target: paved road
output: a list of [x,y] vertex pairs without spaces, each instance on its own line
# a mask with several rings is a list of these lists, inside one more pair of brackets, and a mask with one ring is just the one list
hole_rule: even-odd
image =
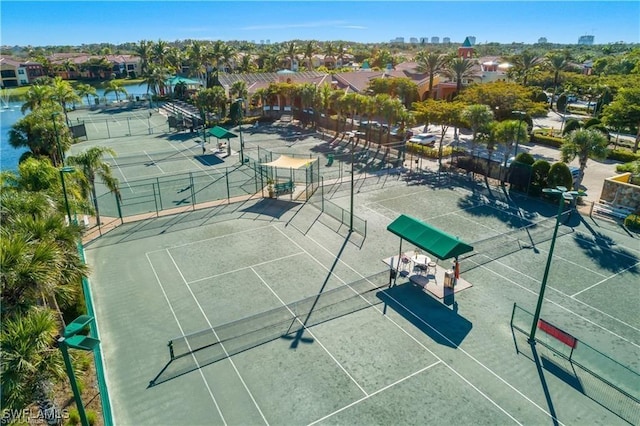
[[[606,160],[595,160],[589,159],[587,166],[581,188],[587,191],[587,195],[586,199],[589,201],[596,201],[600,199],[603,185],[605,179],[616,174],[615,166],[621,162]],[[520,144],[518,152],[527,151],[537,159],[545,159],[553,163],[560,160],[560,154],[559,149],[545,146],[526,144]],[[563,117],[555,112],[550,112],[546,117],[534,120],[534,128],[554,128],[559,129],[562,125]],[[445,134],[444,143],[445,146],[459,144],[460,147],[465,147],[470,148],[471,134],[461,133],[459,143],[454,140],[454,131],[451,127]],[[431,125],[429,131],[440,135],[440,127]],[[415,133],[419,133],[425,130],[423,126],[419,126],[412,129]],[[578,166],[577,159],[568,164],[572,166]],[[633,137],[626,135],[622,135],[619,137],[633,140]],[[564,118],[565,120],[575,117],[568,114]],[[577,118],[584,118],[581,116],[574,116]],[[497,155],[502,155],[499,151]]]

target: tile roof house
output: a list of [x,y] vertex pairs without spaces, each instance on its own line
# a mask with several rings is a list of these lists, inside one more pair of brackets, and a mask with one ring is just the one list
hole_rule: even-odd
[[26,85],[32,82],[37,78],[44,76],[44,71],[41,63],[28,60],[21,60],[10,57],[4,56],[0,58],[0,87],[14,87]]

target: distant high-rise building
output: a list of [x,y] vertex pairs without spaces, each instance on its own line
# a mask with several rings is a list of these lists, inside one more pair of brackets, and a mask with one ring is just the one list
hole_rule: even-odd
[[439,42],[439,38],[438,36],[435,36],[431,37],[431,43],[434,44],[438,44]]
[[467,36],[466,39],[468,39],[471,45],[475,45],[476,43],[476,37],[474,36]]
[[444,37],[442,41],[443,44],[450,44],[451,42],[451,41],[450,37]]
[[537,43],[541,44],[545,44],[548,43],[548,42],[546,37],[540,37],[537,42]]
[[578,45],[593,45],[595,36],[591,35],[582,35],[584,36],[580,36],[578,40]]
[[260,40],[260,44],[262,45],[266,44],[264,42],[264,40]]
[[420,40],[420,44],[428,44],[429,42],[429,38],[427,37],[421,37]]
[[410,39],[410,43],[415,44],[419,43],[418,42],[418,39],[415,37],[411,37]]
[[270,39],[267,39],[266,42],[267,45],[270,45]]
[[391,40],[390,42],[393,43],[405,43],[404,38],[405,37],[396,37],[396,38]]

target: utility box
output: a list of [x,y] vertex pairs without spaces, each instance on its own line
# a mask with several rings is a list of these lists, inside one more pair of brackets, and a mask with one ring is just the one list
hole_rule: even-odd
[[455,281],[454,276],[454,271],[452,270],[446,270],[444,274],[444,287],[451,288],[455,287],[454,286]]

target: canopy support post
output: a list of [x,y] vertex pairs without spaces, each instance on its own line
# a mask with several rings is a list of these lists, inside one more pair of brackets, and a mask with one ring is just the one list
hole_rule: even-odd
[[400,238],[400,241],[398,258],[397,262],[395,266],[395,273],[393,276],[393,286],[395,286],[400,265],[402,253],[402,244],[403,240],[404,239]]

